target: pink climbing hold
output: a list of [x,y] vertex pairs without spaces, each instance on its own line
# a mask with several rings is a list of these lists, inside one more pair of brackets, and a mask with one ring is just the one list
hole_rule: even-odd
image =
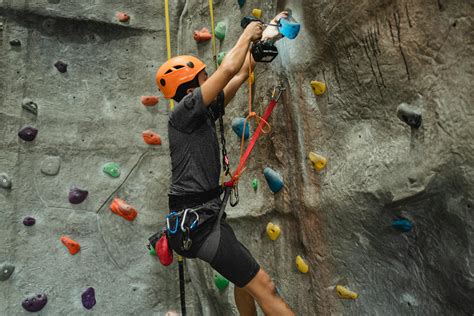
[[116,15],[117,19],[121,22],[128,22],[130,20],[130,16],[127,14],[123,12],[118,12]]
[[19,131],[18,135],[22,140],[27,141],[32,141],[36,138],[38,131],[38,129],[28,126],[26,127],[25,127]]

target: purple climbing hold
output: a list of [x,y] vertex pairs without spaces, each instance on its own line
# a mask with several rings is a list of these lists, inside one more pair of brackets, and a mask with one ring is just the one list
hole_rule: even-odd
[[74,187],[70,189],[69,196],[69,202],[73,204],[79,204],[83,202],[87,197],[88,195],[88,191],[79,189]]
[[36,221],[35,218],[28,216],[23,219],[23,224],[26,226],[32,226],[34,225]]
[[95,294],[94,288],[90,287],[89,286],[82,294],[82,302],[83,306],[87,309],[91,309],[96,303]]
[[35,128],[28,126],[26,127],[25,127],[19,131],[18,135],[22,140],[27,141],[33,141],[35,138],[38,132],[39,131]]
[[60,73],[64,73],[67,72],[67,66],[69,66],[65,63],[61,61],[57,61],[54,65]]
[[30,312],[37,312],[41,310],[46,304],[47,302],[47,298],[46,294],[37,294],[37,295],[30,297],[26,298],[22,303],[22,307],[26,310]]

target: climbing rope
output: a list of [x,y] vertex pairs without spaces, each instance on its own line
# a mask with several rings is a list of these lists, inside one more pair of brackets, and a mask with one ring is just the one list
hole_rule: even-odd
[[216,69],[217,69],[218,66],[217,59],[216,45],[215,34],[214,17],[213,10],[213,0],[209,0],[208,2],[209,4],[210,16],[211,20],[211,24],[212,40],[211,38],[213,49],[213,58]]
[[[170,35],[170,31],[169,12],[169,0],[165,0],[164,2],[165,10],[165,15],[166,35],[167,54],[167,58],[168,60],[171,59],[171,50]],[[170,109],[172,110],[174,107],[174,100],[172,99],[170,99]]]

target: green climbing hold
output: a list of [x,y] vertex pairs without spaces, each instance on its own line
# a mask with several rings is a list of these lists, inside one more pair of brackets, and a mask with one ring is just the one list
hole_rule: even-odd
[[255,177],[252,181],[252,188],[256,191],[258,188],[259,184],[259,180],[256,178]]
[[120,176],[120,168],[118,164],[113,162],[110,162],[105,165],[104,164],[103,170],[104,172],[112,177],[117,178]]
[[218,273],[216,271],[216,274],[214,276],[214,281],[217,288],[221,290],[226,288],[229,284],[229,281],[224,277]]
[[226,30],[226,26],[225,22],[221,21],[222,22],[218,22],[215,28],[215,35],[219,40],[223,40],[225,37]]
[[226,52],[220,52],[217,56],[217,62],[219,66],[220,66],[220,65],[222,62],[226,54]]

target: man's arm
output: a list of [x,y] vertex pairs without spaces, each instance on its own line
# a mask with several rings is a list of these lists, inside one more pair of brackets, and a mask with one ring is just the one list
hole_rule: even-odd
[[250,43],[261,38],[263,27],[260,22],[251,22],[246,28],[235,45],[227,54],[225,59],[215,73],[208,78],[201,86],[201,92],[204,105],[206,106],[210,105],[217,96],[229,82],[241,69],[248,51]]

